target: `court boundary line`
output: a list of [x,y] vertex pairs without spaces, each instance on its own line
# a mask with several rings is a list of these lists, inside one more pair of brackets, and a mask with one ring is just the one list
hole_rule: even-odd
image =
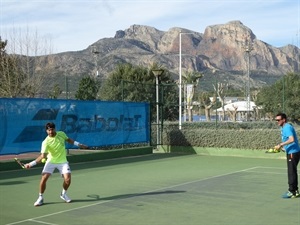
[[30,219],[32,220],[28,220],[30,221],[41,224],[53,225],[57,225],[59,224],[50,223],[42,221],[37,221],[39,220]]
[[275,174],[280,175],[287,174],[285,173],[281,172],[283,173],[277,172],[265,172],[251,171],[247,171],[250,173],[254,173],[267,174]]
[[[213,179],[230,175],[239,173],[244,172],[258,168],[261,168],[258,166],[256,167],[252,167],[245,169],[240,170],[232,172],[219,175],[217,175],[201,179],[191,181],[178,184],[166,187],[155,189],[149,191],[143,192],[141,192],[141,194],[145,194],[153,192],[160,191],[186,185],[209,180]],[[98,205],[101,205],[110,202],[116,201],[118,199],[113,199],[109,200],[105,200],[101,202],[93,203],[95,204],[90,204],[83,206],[78,207],[70,209],[52,213],[36,217],[10,223],[4,225],[11,225],[20,224],[25,222],[32,221],[38,222],[39,220],[37,219],[40,219],[64,213],[82,209]],[[41,221],[40,223],[46,223]]]
[[[267,171],[269,172],[263,171],[248,171],[246,172],[253,173],[257,173],[270,174],[274,174],[281,175],[286,174],[286,170],[286,168],[280,167],[269,167],[259,166],[255,169],[269,169],[276,170],[278,171],[277,172]],[[285,172],[279,172],[278,170],[279,170],[285,170]]]
[[271,167],[259,166],[259,168],[272,169],[286,169],[286,167]]

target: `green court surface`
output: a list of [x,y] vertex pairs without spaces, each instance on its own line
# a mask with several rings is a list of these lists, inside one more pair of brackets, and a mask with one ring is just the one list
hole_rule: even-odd
[[44,224],[53,225],[183,225],[293,225],[300,224],[300,198],[294,199],[282,199],[281,196],[287,189],[286,161],[281,159],[270,159],[190,155],[177,155],[158,153],[136,157],[83,163],[71,165],[72,171],[72,184],[68,192],[73,201],[72,203],[64,203],[59,197],[62,180],[57,172],[49,179],[45,196],[45,204],[39,208],[32,205],[38,196],[38,186],[41,168],[4,172],[0,172],[0,224],[40,225]]

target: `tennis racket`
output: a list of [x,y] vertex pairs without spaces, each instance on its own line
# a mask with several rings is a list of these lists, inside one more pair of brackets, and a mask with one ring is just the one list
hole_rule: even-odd
[[24,163],[21,162],[18,158],[14,158],[15,162],[17,162],[21,167],[21,168],[25,169],[25,167]]

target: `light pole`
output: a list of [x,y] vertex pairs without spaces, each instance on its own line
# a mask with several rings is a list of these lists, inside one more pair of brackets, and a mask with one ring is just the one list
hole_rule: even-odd
[[247,121],[249,121],[250,117],[250,53],[253,49],[252,44],[250,40],[246,39],[245,50],[247,57],[247,85],[246,92],[247,112]]
[[97,47],[93,45],[92,48],[92,52],[94,56],[95,60],[96,69],[96,73],[95,77],[98,77],[99,76],[98,65],[98,56],[100,53],[97,49]]
[[181,46],[182,34],[193,34],[195,33],[187,32],[180,32],[179,35],[179,128],[181,131],[182,125],[182,62],[181,64],[182,58],[182,48]]
[[152,70],[152,72],[154,75],[156,79],[156,121],[157,137],[157,149],[160,142],[160,137],[159,120],[159,76],[161,76],[164,71],[163,69],[154,69],[156,70]]

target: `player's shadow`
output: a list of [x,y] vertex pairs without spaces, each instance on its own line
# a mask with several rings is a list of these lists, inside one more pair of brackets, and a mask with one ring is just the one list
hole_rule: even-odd
[[[124,199],[142,196],[156,195],[165,194],[173,194],[184,193],[187,191],[177,191],[167,190],[165,191],[160,191],[141,193],[127,194],[110,196],[110,197],[101,198],[100,195],[96,194],[90,194],[86,196],[89,198],[83,199],[73,199],[71,203],[82,202],[101,201],[106,201],[120,199]],[[53,204],[66,203],[62,201],[59,202],[47,202],[43,204],[45,205],[49,205]]]
[[120,195],[116,195],[102,198],[97,194],[90,194],[86,196],[89,198],[85,199],[75,199],[71,201],[73,202],[81,202],[100,201],[106,201],[120,199],[124,199],[136,197],[143,196],[155,195],[168,194],[173,194],[184,193],[187,191],[177,191],[168,190],[164,191],[159,191],[142,193],[126,194]]
[[177,191],[168,190],[164,191],[160,191],[150,192],[142,193],[128,194],[118,195],[102,198],[99,200],[110,200],[123,199],[135,197],[144,196],[152,195],[169,194],[173,194],[184,193],[187,191]]
[[94,201],[98,201],[102,200],[98,194],[90,194],[86,196],[89,198],[83,199],[75,199],[71,201],[73,202],[87,202]]
[[3,186],[8,185],[17,185],[26,183],[28,182],[20,181],[9,181],[5,182],[0,182],[0,185],[5,185]]

